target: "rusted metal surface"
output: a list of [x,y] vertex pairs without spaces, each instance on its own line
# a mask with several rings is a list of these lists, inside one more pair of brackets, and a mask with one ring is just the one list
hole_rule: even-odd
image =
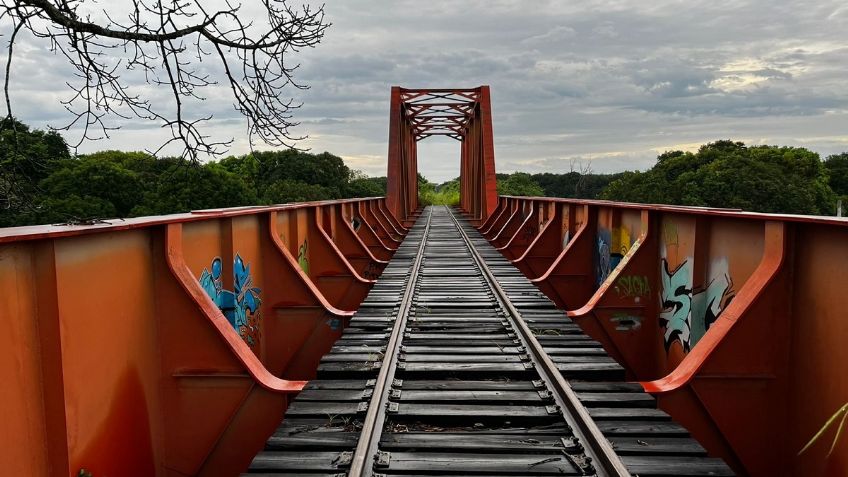
[[[629,376],[657,396],[661,407],[682,423],[713,453],[724,458],[739,472],[754,475],[841,475],[848,472],[848,447],[839,441],[832,455],[827,456],[836,428],[800,457],[798,451],[848,399],[848,379],[839,370],[847,351],[841,343],[848,334],[848,326],[838,289],[848,276],[848,223],[845,219],[741,212],[732,210],[560,199],[500,197],[498,209],[478,229],[509,258],[592,337],[603,343],[606,350],[627,368]],[[521,216],[533,206],[537,217]]]
[[89,226],[43,226],[0,229],[0,281],[6,290],[0,309],[8,330],[0,338],[3,348],[0,372],[4,378],[0,462],[8,475],[77,475],[83,469],[94,475],[235,475],[244,468],[284,413],[289,399],[314,373],[321,356],[329,349],[393,252],[381,241],[403,236],[405,229],[386,215],[381,198],[206,211],[118,221]]

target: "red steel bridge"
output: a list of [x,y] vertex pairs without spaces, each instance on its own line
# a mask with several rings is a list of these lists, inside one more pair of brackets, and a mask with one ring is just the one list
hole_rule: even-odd
[[[848,397],[848,377],[838,370],[848,361],[848,317],[841,303],[848,276],[848,222],[835,218],[751,213],[735,210],[497,195],[490,91],[486,86],[469,89],[391,89],[387,197],[223,209],[77,225],[54,225],[0,229],[0,315],[6,330],[0,335],[0,417],[0,467],[6,475],[90,477],[220,475],[640,475],[848,475],[848,445],[838,433]],[[416,143],[436,134],[461,141],[461,204],[456,209],[418,205]]]

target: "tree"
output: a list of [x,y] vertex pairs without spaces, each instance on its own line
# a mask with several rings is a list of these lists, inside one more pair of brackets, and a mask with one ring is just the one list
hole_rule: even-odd
[[376,197],[386,195],[387,180],[385,176],[381,177],[369,177],[360,171],[352,171],[350,175],[350,179],[347,185],[345,193],[345,197]]
[[[231,94],[235,109],[246,118],[248,138],[252,145],[257,138],[271,146],[291,146],[300,138],[290,135],[293,112],[301,105],[280,92],[286,87],[306,88],[293,77],[298,65],[291,63],[291,54],[319,43],[329,25],[324,20],[323,6],[316,9],[306,5],[296,10],[283,0],[260,0],[262,18],[247,19],[241,2],[220,2],[223,8],[214,10],[206,2],[187,0],[168,2],[156,0],[130,0],[107,2],[98,8],[93,0],[4,0],[0,13],[0,19],[8,22],[9,40],[5,87],[7,119],[13,115],[9,83],[13,70],[14,49],[22,31],[28,32],[66,60],[76,72],[68,99],[63,103],[71,118],[61,129],[79,126],[82,130],[78,143],[106,136],[116,127],[108,117],[129,118],[156,121],[171,132],[171,138],[157,148],[154,153],[173,142],[182,146],[182,157],[196,160],[201,154],[220,155],[228,148],[233,139],[211,138],[201,127],[212,115],[194,112],[192,108],[210,96],[208,91],[218,84]],[[143,93],[161,87],[168,88],[171,104],[157,104]],[[140,79],[155,88],[139,88],[132,83]]]
[[581,172],[572,171],[562,174],[547,173],[533,174],[530,178],[542,188],[545,196],[554,197],[597,199],[605,188],[613,181],[621,177],[621,173],[611,174],[598,174],[589,172],[583,173]]
[[[42,211],[39,215],[42,221],[55,222],[76,219],[127,217],[135,206],[140,202],[144,193],[144,186],[138,174],[124,167],[118,162],[106,157],[92,156],[66,162],[63,166],[41,182],[40,186],[49,199],[46,204],[41,205]],[[85,201],[91,201],[91,208],[85,206]]]
[[836,194],[841,197],[848,197],[848,153],[840,153],[842,154],[831,155],[824,161],[824,165],[829,174],[829,185]]
[[168,214],[203,209],[233,207],[259,204],[259,200],[254,190],[249,187],[241,177],[228,171],[218,163],[199,165],[186,164],[174,159],[172,167],[162,173],[152,188],[145,193],[141,203],[131,210],[130,215],[134,216]]
[[510,175],[504,180],[498,180],[497,185],[498,195],[525,196],[543,196],[545,191],[532,179],[530,175],[526,173],[517,172]]
[[31,130],[28,126],[12,118],[4,118],[0,124],[0,226],[7,226],[18,222],[17,217],[31,209],[38,190],[38,182],[44,179],[71,157],[68,147],[61,135],[52,131]]
[[423,206],[430,205],[441,205],[454,206],[459,204],[459,178],[438,185],[431,182],[425,178],[422,174],[417,173],[418,185],[419,204]]
[[737,208],[752,211],[809,214],[831,214],[836,199],[828,183],[828,172],[818,155],[804,148],[769,146],[745,146],[742,142],[719,141],[702,146],[697,153],[671,151],[660,155],[655,166],[646,172],[627,172],[607,187],[601,196],[605,199],[634,202]]
[[323,200],[337,198],[333,196],[333,193],[321,185],[308,183],[301,181],[286,179],[274,183],[266,190],[263,198],[267,203],[274,204]]

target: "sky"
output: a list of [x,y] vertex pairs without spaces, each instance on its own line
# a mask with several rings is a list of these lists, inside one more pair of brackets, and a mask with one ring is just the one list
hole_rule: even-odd
[[[497,172],[567,172],[573,168],[601,172],[648,169],[664,150],[694,150],[710,140],[729,139],[755,144],[802,146],[826,156],[848,150],[848,5],[844,1],[714,0],[707,2],[661,0],[511,1],[506,0],[442,1],[329,0],[324,7],[330,26],[321,45],[292,55],[301,65],[296,77],[311,88],[306,91],[282,91],[304,102],[294,117],[302,123],[293,133],[309,137],[297,145],[340,155],[350,167],[372,175],[385,175],[390,87],[431,88],[491,86]],[[10,86],[16,117],[37,128],[69,119],[59,101],[70,93],[61,86],[67,71],[44,43],[28,37],[22,43]],[[202,108],[217,115],[205,132],[235,141],[229,153],[242,154],[250,150],[244,137],[245,123],[234,111],[225,89],[211,90]],[[419,143],[419,168],[431,181],[441,182],[459,175],[459,143],[447,138],[429,138]],[[141,150],[166,137],[157,126],[138,120],[125,122],[109,139],[81,145],[80,152],[108,149]],[[256,9],[255,0],[244,0],[246,16]]]

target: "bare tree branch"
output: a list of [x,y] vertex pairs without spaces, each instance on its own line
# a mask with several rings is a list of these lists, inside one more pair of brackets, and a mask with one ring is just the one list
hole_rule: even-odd
[[[233,139],[215,139],[202,132],[204,124],[212,119],[212,114],[195,114],[193,106],[206,99],[204,92],[207,88],[229,86],[235,110],[246,118],[248,139],[252,148],[257,138],[268,145],[293,147],[302,138],[289,133],[297,124],[292,113],[302,105],[280,93],[285,88],[306,89],[293,78],[299,65],[288,63],[289,56],[303,48],[317,46],[330,24],[324,21],[323,6],[315,9],[307,5],[294,9],[284,0],[255,0],[262,6],[262,18],[245,21],[241,3],[226,1],[222,9],[211,11],[204,0],[125,0],[126,21],[115,19],[115,3],[110,3],[111,11],[92,10],[93,0],[3,0],[0,6],[0,20],[11,21],[5,87],[8,120],[12,118],[9,79],[12,73],[11,52],[20,30],[26,30],[35,37],[46,41],[52,51],[59,54],[73,67],[74,75],[67,83],[71,95],[62,102],[71,119],[56,130],[81,130],[76,146],[84,141],[104,138],[121,126],[112,122],[134,118],[157,122],[170,131],[171,138],[150,152],[158,153],[171,144],[181,144],[183,157],[196,161],[203,155],[217,156],[226,153]],[[140,85],[168,86],[170,106],[143,95],[151,92]],[[221,73],[217,79],[204,60],[218,62]],[[129,72],[140,72],[144,80],[135,80]]]

